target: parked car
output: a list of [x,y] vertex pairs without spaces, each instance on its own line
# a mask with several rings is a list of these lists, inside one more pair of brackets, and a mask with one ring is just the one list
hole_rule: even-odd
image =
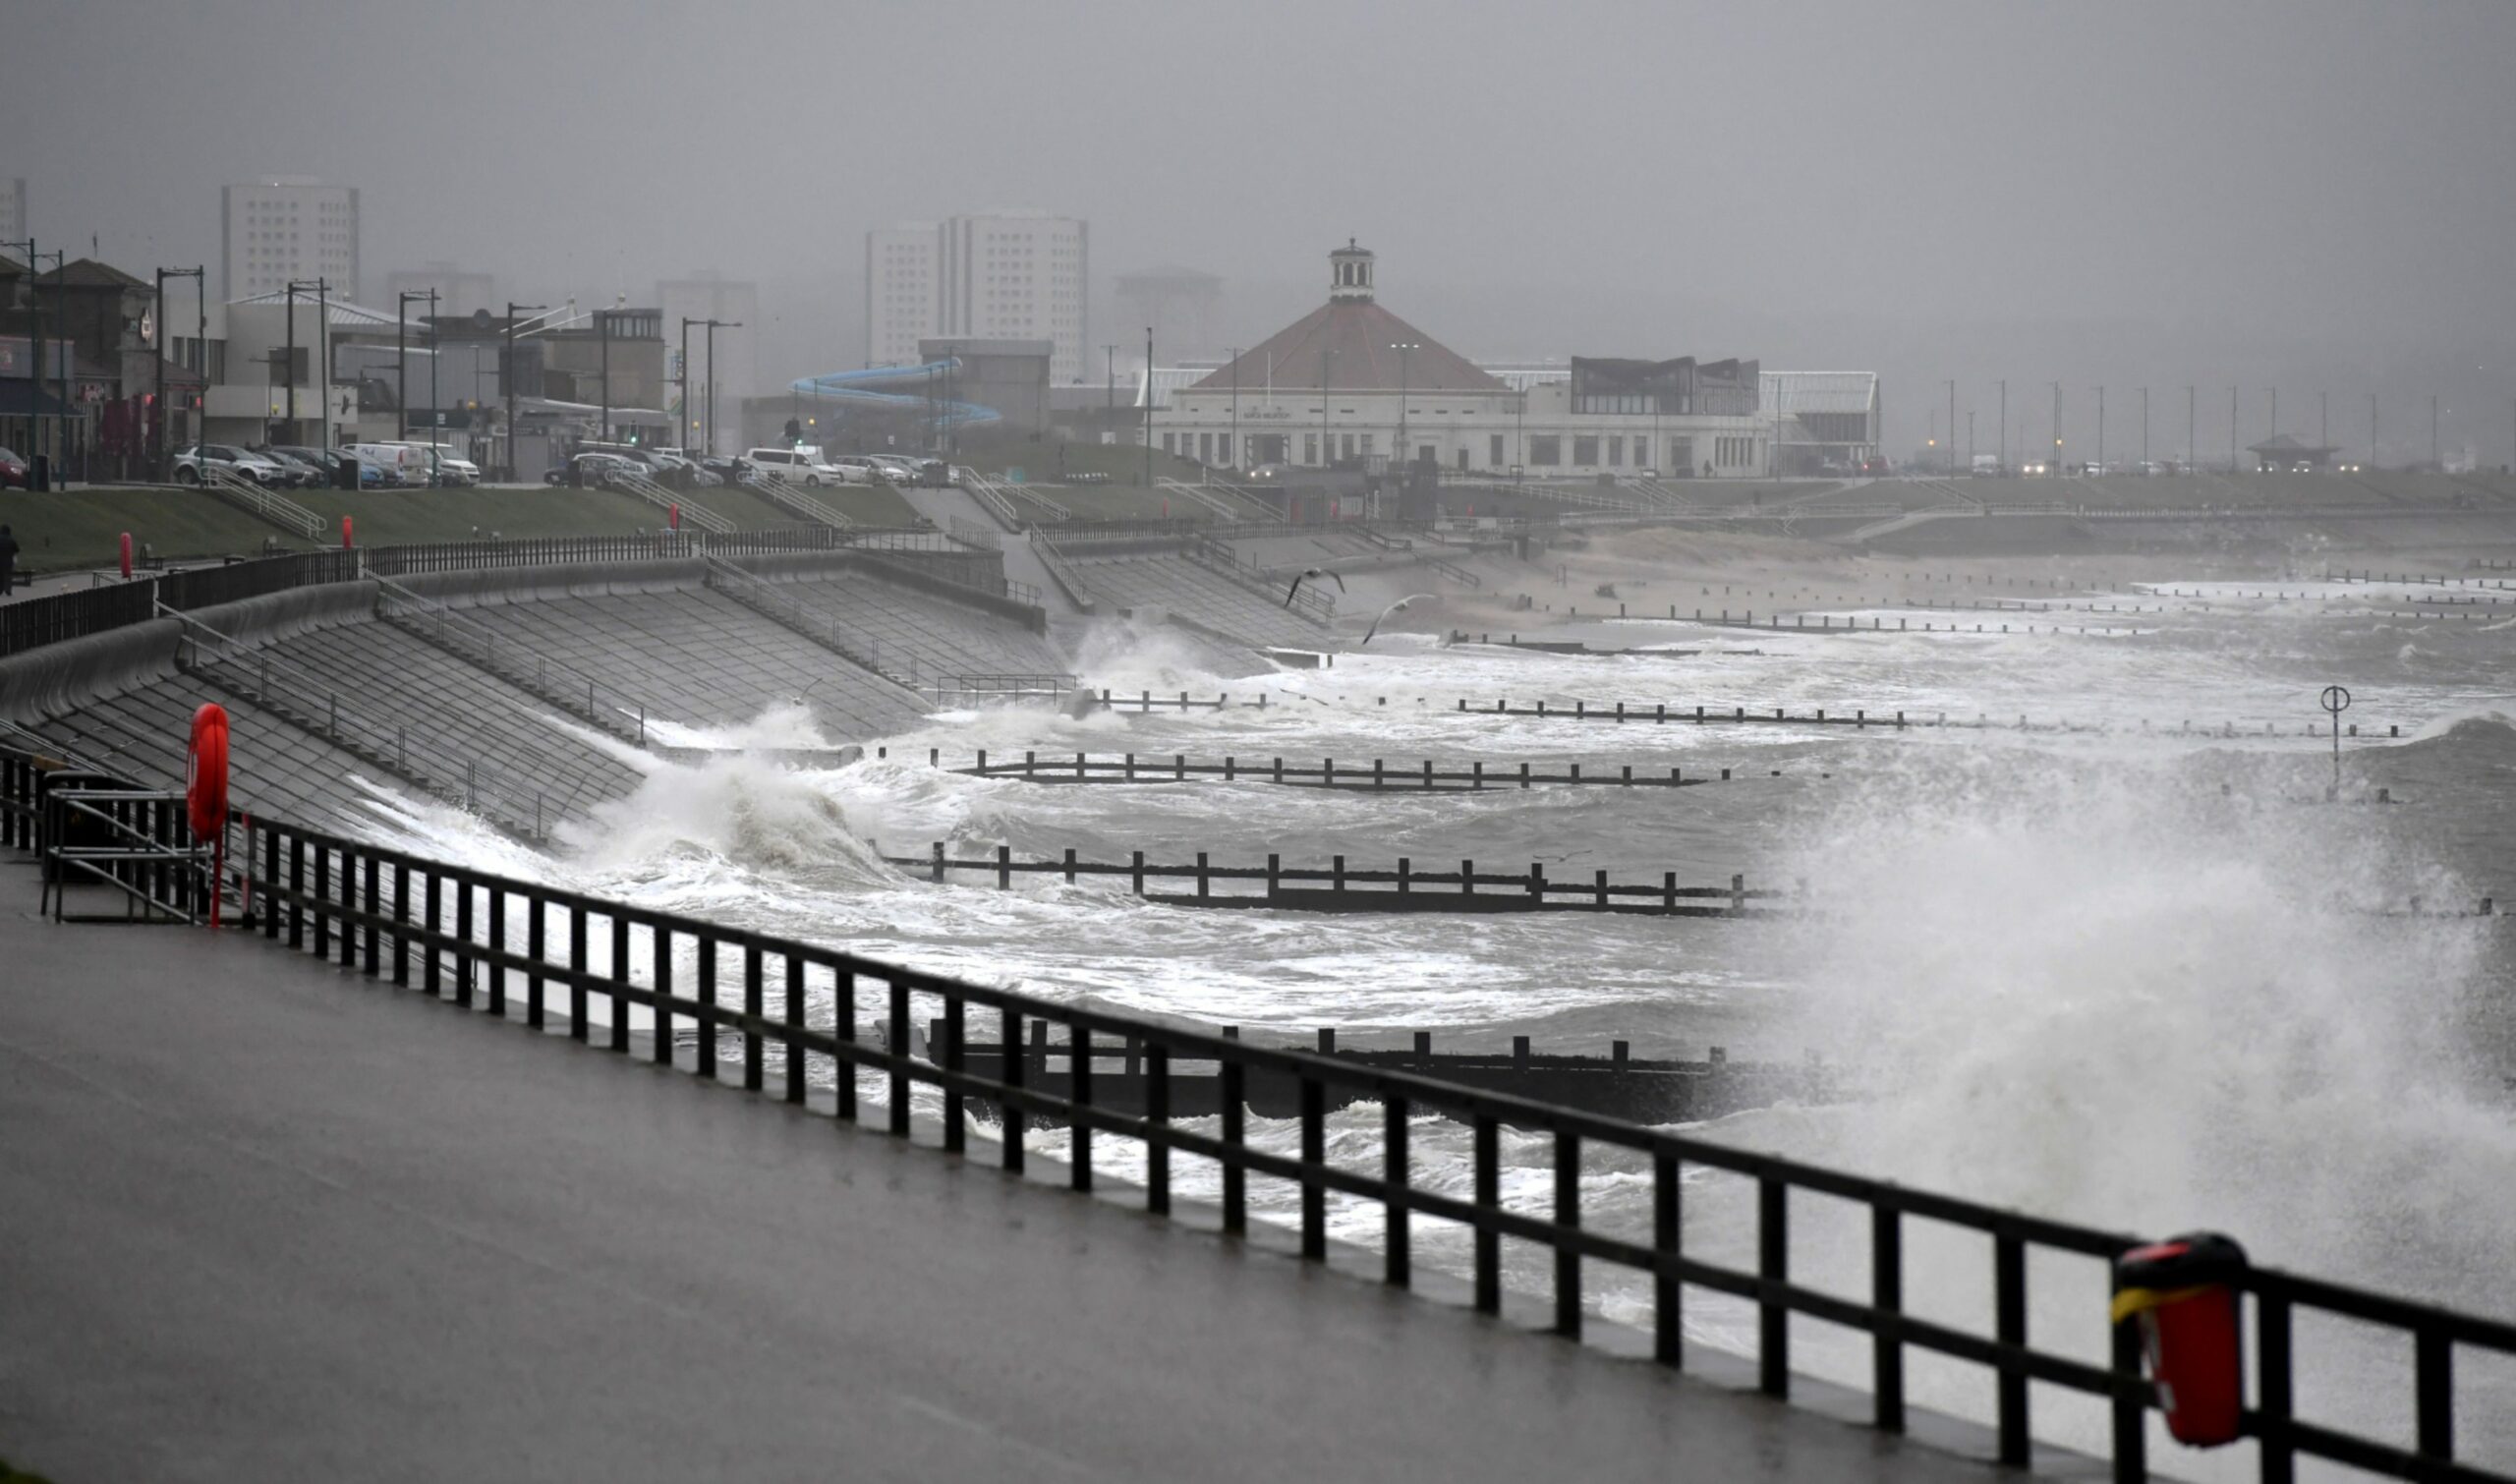
[[847,482],[870,485],[880,481],[881,475],[873,459],[860,455],[841,455],[830,458],[829,462],[834,467],[842,471]]
[[543,484],[553,486],[578,483],[590,487],[610,487],[621,474],[649,474],[648,466],[620,454],[603,451],[584,451],[572,455],[568,462],[544,473]]
[[173,458],[173,476],[178,484],[199,485],[204,481],[204,470],[223,470],[250,480],[266,487],[278,486],[286,481],[279,465],[260,455],[233,445],[203,444],[183,449]]
[[356,465],[360,489],[379,488],[383,484],[382,471],[338,449],[328,451],[302,445],[273,445],[264,452],[276,455],[284,455],[311,467],[318,477],[315,483],[327,486],[336,485],[338,470],[345,464]]
[[703,472],[725,484],[739,484],[753,467],[747,461],[740,458],[717,456],[703,456],[698,461]]
[[30,488],[30,469],[26,459],[12,450],[0,446],[0,488],[12,487]]
[[897,485],[913,485],[916,481],[916,466],[913,460],[891,455],[870,455],[869,462],[880,477]]
[[856,482],[841,466],[820,462],[815,449],[753,448],[744,457],[762,476],[810,488]]
[[301,458],[275,447],[265,446],[253,451],[279,467],[282,487],[311,487],[328,483],[324,469],[316,462]]

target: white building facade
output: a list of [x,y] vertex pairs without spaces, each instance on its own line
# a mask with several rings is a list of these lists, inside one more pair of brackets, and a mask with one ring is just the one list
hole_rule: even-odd
[[1377,304],[1375,256],[1351,244],[1331,254],[1330,303],[1191,385],[1169,393],[1155,410],[1154,433],[1164,449],[1220,468],[1246,469],[1268,464],[1319,467],[1352,461],[1431,462],[1456,473],[1568,477],[1746,478],[1768,474],[1770,428],[1758,413],[1759,377],[1754,362],[1633,361],[1573,358],[1561,377],[1529,377],[1516,386],[1465,360]]
[[1089,234],[1085,221],[1035,210],[1006,210],[951,217],[939,224],[903,224],[867,233],[867,365],[913,365],[918,340],[938,337],[1048,340],[1053,344],[1052,380],[1068,385],[1081,378],[1088,313]]
[[360,289],[360,208],[358,188],[325,184],[310,178],[278,177],[222,189],[222,232],[225,296],[232,301],[284,290],[290,280],[327,280],[333,297],[355,301]]

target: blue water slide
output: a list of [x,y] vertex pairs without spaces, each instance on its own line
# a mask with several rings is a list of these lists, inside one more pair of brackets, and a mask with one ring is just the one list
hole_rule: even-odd
[[912,384],[939,385],[961,369],[957,360],[947,359],[919,366],[871,368],[859,371],[825,373],[791,381],[790,390],[825,402],[889,411],[909,411],[929,416],[931,423],[964,428],[1000,422],[1002,416],[991,407],[969,402],[934,399],[921,392],[885,391],[880,388]]

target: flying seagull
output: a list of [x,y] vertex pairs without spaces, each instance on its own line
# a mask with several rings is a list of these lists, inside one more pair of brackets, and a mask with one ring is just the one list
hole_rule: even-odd
[[1367,645],[1381,624],[1394,614],[1405,610],[1411,602],[1420,599],[1435,599],[1437,595],[1411,595],[1389,605],[1373,622],[1358,646]]
[[1304,580],[1330,579],[1335,581],[1341,594],[1345,593],[1345,586],[1340,573],[1316,567],[1304,570],[1295,577],[1287,593],[1285,604],[1288,609]]

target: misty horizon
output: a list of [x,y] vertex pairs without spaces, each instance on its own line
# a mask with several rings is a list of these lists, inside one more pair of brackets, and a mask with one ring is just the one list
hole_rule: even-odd
[[1140,345],[1142,326],[1116,323],[1109,283],[1125,271],[1181,262],[1224,278],[1218,339],[1251,345],[1321,301],[1326,248],[1353,236],[1380,254],[1385,302],[1471,358],[1748,356],[1770,368],[1877,370],[1891,451],[1943,431],[1954,377],[1958,443],[1993,447],[1998,378],[2009,378],[2009,445],[2047,435],[2058,379],[2067,438],[2085,444],[2106,386],[2108,456],[2137,440],[2137,388],[2148,386],[2155,456],[2182,455],[2191,384],[2201,451],[2226,447],[2231,385],[2244,443],[2277,429],[2364,447],[2372,393],[2380,398],[2382,458],[2427,458],[2432,394],[2442,454],[2502,464],[2516,435],[2516,288],[2500,265],[2516,217],[2506,162],[2516,158],[2516,11],[2489,5],[2002,6],[1556,7],[1290,5],[1228,19],[1177,6],[814,11],[770,0],[669,9],[635,27],[592,5],[389,7],[210,0],[190,8],[29,0],[7,28],[30,66],[0,96],[0,173],[26,176],[34,235],[132,271],[218,260],[219,188],[271,175],[309,175],[361,189],[364,293],[397,270],[449,260],[527,302],[646,300],[658,281],[709,270],[759,285],[761,384],[863,364],[866,231],[1018,203],[1090,222],[1092,344]]

